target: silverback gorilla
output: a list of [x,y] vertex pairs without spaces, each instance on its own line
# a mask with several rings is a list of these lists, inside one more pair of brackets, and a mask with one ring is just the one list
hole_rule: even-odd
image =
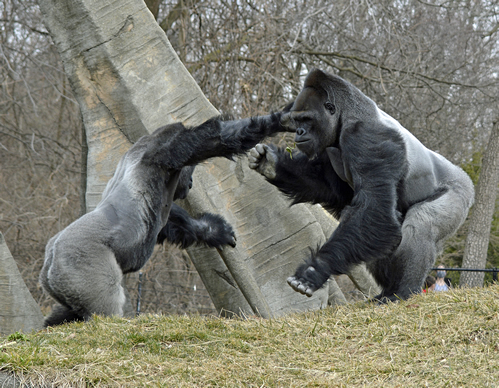
[[260,144],[250,151],[250,167],[264,175],[268,181],[293,200],[293,204],[303,202],[320,203],[335,216],[339,218],[339,225],[330,238],[307,262],[299,266],[294,275],[288,278],[289,285],[296,291],[309,296],[324,285],[331,274],[347,274],[351,266],[363,262],[384,291],[375,298],[382,302],[406,299],[412,294],[420,292],[422,284],[442,247],[444,240],[451,236],[463,222],[473,202],[474,190],[471,180],[465,172],[438,154],[428,149],[394,119],[379,109],[375,103],[347,81],[316,69],[308,74],[303,88],[290,109],[281,119],[284,126],[295,133],[295,142],[299,152],[290,156],[285,150]]
[[114,175],[108,183],[96,208],[71,224],[51,239],[47,244],[44,264],[40,276],[41,285],[59,304],[45,320],[45,327],[76,320],[88,320],[93,313],[122,316],[126,297],[121,283],[123,274],[136,271],[143,267],[151,255],[156,242],[167,240],[185,247],[200,242],[212,247],[235,246],[235,237],[231,226],[219,216],[207,213],[197,219],[192,218],[181,208],[173,203],[174,199],[186,197],[192,182],[191,176],[195,165],[208,158],[219,156],[230,158],[234,155],[246,152],[265,137],[281,130],[279,113],[254,119],[227,121],[213,119],[189,130],[179,123],[160,128],[152,134],[141,137],[120,160]]

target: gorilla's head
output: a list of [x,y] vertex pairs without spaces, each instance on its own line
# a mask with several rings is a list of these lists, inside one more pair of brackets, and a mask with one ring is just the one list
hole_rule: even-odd
[[193,185],[193,180],[192,175],[196,166],[186,166],[181,169],[179,180],[175,192],[174,196],[174,200],[179,199],[185,199]]
[[348,82],[337,76],[326,73],[318,69],[314,69],[307,76],[302,90],[297,97],[288,113],[284,113],[281,123],[289,130],[295,132],[295,141],[299,150],[311,158],[321,153],[328,147],[337,146],[342,128],[349,125],[354,125],[358,120],[366,121],[376,115],[376,105],[360,91]]

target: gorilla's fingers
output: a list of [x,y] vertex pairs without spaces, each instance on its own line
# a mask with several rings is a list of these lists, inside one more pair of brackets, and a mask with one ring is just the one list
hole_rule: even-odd
[[308,282],[303,282],[294,276],[292,276],[287,278],[287,282],[291,287],[294,290],[308,297],[310,297],[313,295],[314,291],[308,284]]
[[231,237],[231,241],[230,239],[229,244],[232,248],[235,248],[236,246],[237,239],[235,235],[233,233]]
[[254,170],[258,169],[260,160],[260,158],[255,157],[251,155],[249,155],[248,158],[249,167]]
[[249,167],[253,169],[257,169],[259,166],[262,159],[262,157],[265,153],[265,150],[261,144],[257,144],[256,146],[249,151],[248,159],[249,163]]
[[287,283],[294,289],[296,288],[299,283],[295,276],[291,276],[287,278]]
[[272,180],[276,178],[276,169],[277,157],[274,150],[268,146],[262,144],[258,144],[250,150],[248,157],[249,167],[255,170],[266,177],[267,179]]
[[262,156],[264,156],[266,152],[267,148],[263,144],[259,143],[253,148]]
[[256,149],[256,147],[253,147],[249,152],[249,157],[253,159],[257,160],[259,159],[261,155],[260,154]]

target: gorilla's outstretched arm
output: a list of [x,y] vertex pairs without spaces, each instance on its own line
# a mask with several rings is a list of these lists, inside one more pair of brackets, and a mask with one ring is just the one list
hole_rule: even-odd
[[229,245],[235,248],[236,242],[235,234],[231,226],[220,216],[215,214],[207,213],[198,218],[193,218],[181,207],[173,202],[167,225],[158,233],[157,243],[162,244],[165,240],[184,249],[193,245],[202,243],[210,247],[214,247],[220,249],[225,245]]
[[[261,117],[229,121],[222,121],[218,119],[212,119],[199,126],[185,130],[181,130],[182,124],[176,124],[167,131],[162,127],[151,135],[156,138],[157,145],[144,155],[143,160],[151,164],[160,165],[169,170],[178,170],[187,165],[193,165],[212,157],[225,157],[230,159],[235,155],[242,154],[246,152],[266,137],[271,136],[286,129],[280,124],[281,112]],[[176,149],[175,158],[171,157],[170,149]]]

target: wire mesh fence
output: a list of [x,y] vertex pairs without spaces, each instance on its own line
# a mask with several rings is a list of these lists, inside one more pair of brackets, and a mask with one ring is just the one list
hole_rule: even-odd
[[174,314],[196,314],[205,315],[218,314],[211,300],[207,290],[195,268],[186,253],[174,247],[166,246],[155,251],[148,263],[140,272],[130,274],[126,276],[126,285],[131,297],[133,308],[141,313]]

